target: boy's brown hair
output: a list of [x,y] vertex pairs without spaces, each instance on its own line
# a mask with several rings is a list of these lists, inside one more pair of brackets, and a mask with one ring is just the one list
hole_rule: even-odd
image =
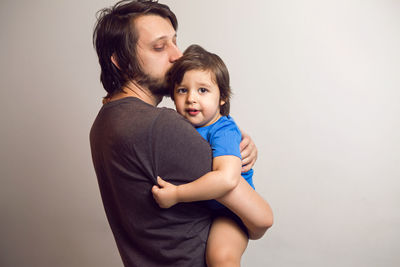
[[176,85],[181,83],[186,72],[192,70],[197,70],[210,71],[212,75],[212,78],[219,88],[220,92],[220,99],[226,102],[220,108],[220,114],[224,116],[229,115],[230,107],[230,101],[231,91],[229,83],[229,73],[227,67],[219,56],[207,51],[199,45],[190,45],[184,52],[182,57],[177,60],[167,74],[167,80],[171,98],[174,99],[174,90]]

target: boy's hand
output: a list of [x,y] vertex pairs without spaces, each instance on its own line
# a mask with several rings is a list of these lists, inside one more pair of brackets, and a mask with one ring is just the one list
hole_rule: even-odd
[[257,157],[257,149],[253,141],[250,137],[250,136],[243,132],[242,133],[242,140],[240,144],[240,148],[242,159],[242,172],[246,172],[250,170],[254,165],[256,161]]
[[168,208],[178,203],[178,193],[177,186],[174,185],[165,181],[160,177],[158,176],[157,178],[158,186],[156,185],[153,186],[152,189],[153,196],[155,200],[161,208]]

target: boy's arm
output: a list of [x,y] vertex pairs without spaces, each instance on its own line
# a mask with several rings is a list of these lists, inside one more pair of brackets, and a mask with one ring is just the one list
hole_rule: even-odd
[[237,186],[241,177],[241,159],[235,156],[228,155],[226,156],[221,156],[213,158],[213,170],[194,181],[189,183],[176,186],[163,180],[158,176],[158,186],[153,186],[152,191],[156,202],[163,208],[168,208],[180,202],[189,202],[214,199],[222,197]]
[[[244,180],[241,176],[236,186],[221,197],[216,199],[218,201],[224,205],[241,218],[248,231],[250,239],[259,239],[265,234],[266,230],[272,226],[273,222],[273,214],[269,204]],[[167,208],[175,204],[178,198],[177,195],[177,189],[178,187],[159,178],[158,180],[159,186],[153,186],[153,195],[159,205],[163,208]],[[189,193],[192,189],[196,195],[202,190],[209,191],[213,191],[211,186],[209,190],[206,186],[206,181],[196,189],[195,182],[210,174],[215,173],[212,171],[203,176],[197,180],[186,185],[192,185],[193,187],[186,192]],[[215,178],[211,178],[213,183]],[[208,191],[203,194],[208,194]]]

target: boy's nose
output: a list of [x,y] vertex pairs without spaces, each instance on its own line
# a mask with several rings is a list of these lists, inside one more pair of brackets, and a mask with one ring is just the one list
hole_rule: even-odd
[[188,103],[192,103],[196,102],[196,98],[195,93],[189,91],[187,95],[187,99],[186,99]]

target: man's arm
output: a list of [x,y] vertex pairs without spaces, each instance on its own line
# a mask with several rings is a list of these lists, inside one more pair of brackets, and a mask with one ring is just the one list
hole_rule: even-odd
[[254,165],[257,159],[257,155],[258,153],[257,148],[249,135],[242,131],[242,140],[240,144],[240,148],[242,160],[242,172],[246,172],[250,170]]

